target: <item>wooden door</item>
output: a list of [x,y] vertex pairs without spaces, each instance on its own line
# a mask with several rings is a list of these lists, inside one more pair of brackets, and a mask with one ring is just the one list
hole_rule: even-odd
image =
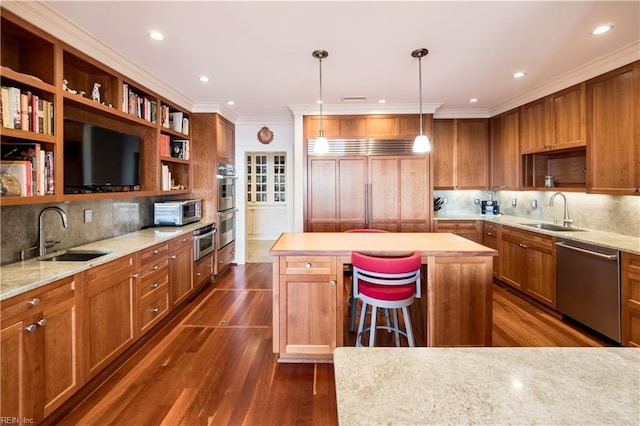
[[549,147],[546,129],[546,97],[520,107],[520,145],[522,154],[546,151]]
[[25,328],[33,323],[33,317],[3,321],[2,327],[0,331],[0,407],[3,418],[7,417],[11,418],[16,417],[21,419],[28,418],[36,419],[39,405],[34,397],[36,391],[42,383],[42,369],[36,369],[37,360],[35,351],[39,348],[36,344],[37,338],[36,332],[28,332]]
[[626,346],[640,347],[640,256],[634,254],[623,252],[621,255],[621,272],[622,270],[621,289],[622,344]]
[[640,193],[640,61],[636,62],[588,81],[588,104],[589,142],[587,149],[587,186],[589,192],[625,195],[636,195]]
[[[483,228],[482,240],[482,244],[495,250],[500,253],[500,225],[494,223],[488,222],[483,222],[482,226]],[[500,255],[493,257],[493,273],[494,277],[499,278],[500,276]]]
[[456,127],[455,120],[451,119],[437,119],[433,121],[434,131],[432,146],[433,183],[434,189],[454,189],[454,165],[456,153],[455,145],[456,135]]
[[169,267],[169,294],[171,307],[175,307],[188,297],[193,289],[192,271],[193,261],[193,240],[191,234],[187,237],[181,237],[171,240],[170,244]]
[[519,111],[516,109],[491,119],[490,156],[490,188],[497,190],[520,190],[520,185],[521,166],[520,155],[519,128]]
[[556,307],[556,271],[555,252],[552,247],[546,247],[536,244],[527,243],[526,252],[526,284],[523,289],[529,295],[554,308]]
[[399,176],[400,212],[400,231],[411,232],[428,232],[431,219],[432,204],[431,199],[431,193],[429,183],[429,160],[428,156],[408,156],[399,158]]
[[365,157],[355,157],[351,158],[339,158],[337,168],[338,172],[337,181],[337,219],[338,227],[337,231],[344,231],[349,229],[364,228],[366,221],[366,190],[367,168],[367,161]]
[[526,280],[527,268],[526,270],[527,260],[527,249],[523,245],[521,241],[516,238],[512,237],[510,233],[503,228],[500,255],[500,279],[516,288],[521,289]]
[[90,379],[119,355],[132,344],[135,338],[134,322],[135,312],[133,301],[134,295],[134,283],[135,265],[133,256],[127,256],[88,270],[84,274],[83,298],[84,320],[84,328],[83,343],[84,347],[85,379]]
[[484,119],[465,119],[461,120],[456,120],[457,124],[457,130],[456,163],[455,170],[457,178],[456,188],[461,189],[487,189],[489,184],[488,181],[488,174],[489,163],[488,159],[489,145],[488,120]]
[[586,84],[582,83],[556,93],[549,96],[549,125],[548,123],[550,149],[563,149],[579,147],[586,145]]
[[312,232],[337,232],[337,226],[336,225],[338,217],[337,204],[338,162],[336,158],[314,157],[309,157],[307,170],[308,176],[307,205],[307,231]]
[[398,157],[380,157],[369,157],[369,180],[368,215],[369,219],[368,223],[371,228],[380,229],[397,232],[400,219],[400,195],[399,186],[400,182],[399,163]]

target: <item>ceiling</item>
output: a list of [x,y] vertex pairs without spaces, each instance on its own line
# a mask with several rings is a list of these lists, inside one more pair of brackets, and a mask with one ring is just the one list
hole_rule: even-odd
[[[319,67],[311,52],[324,48],[330,55],[322,61],[324,111],[417,112],[419,99],[418,80],[418,61],[410,55],[414,49],[425,47],[431,52],[422,61],[423,103],[440,105],[438,112],[493,114],[534,99],[543,91],[555,90],[583,80],[586,74],[621,65],[615,62],[640,55],[640,1],[574,1],[472,2],[442,1],[357,1],[353,2],[269,1],[47,1],[42,3],[88,32],[177,93],[196,111],[215,105],[223,105],[238,119],[292,119],[292,109],[318,110],[316,102],[319,97]],[[604,23],[614,24],[614,30],[599,36],[589,34],[595,27]],[[153,41],[147,35],[150,29],[160,30],[166,38],[161,42]],[[343,102],[342,97],[367,97],[363,103]],[[512,74],[519,70],[527,72],[523,79],[513,79]],[[199,82],[200,75],[208,75],[209,83]],[[476,104],[469,103],[469,98],[479,98]],[[236,105],[226,106],[231,99]]]

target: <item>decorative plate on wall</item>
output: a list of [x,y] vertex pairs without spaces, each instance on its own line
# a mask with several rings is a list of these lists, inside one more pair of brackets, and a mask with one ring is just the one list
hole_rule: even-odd
[[259,142],[266,145],[272,142],[274,137],[274,133],[268,127],[264,126],[258,131],[257,136],[257,138]]

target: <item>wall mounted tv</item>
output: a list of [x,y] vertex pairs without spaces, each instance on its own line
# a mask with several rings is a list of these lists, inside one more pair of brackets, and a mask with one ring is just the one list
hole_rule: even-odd
[[140,181],[140,138],[134,135],[122,133],[112,130],[64,118],[64,193],[71,193],[110,192],[133,191],[139,189]]

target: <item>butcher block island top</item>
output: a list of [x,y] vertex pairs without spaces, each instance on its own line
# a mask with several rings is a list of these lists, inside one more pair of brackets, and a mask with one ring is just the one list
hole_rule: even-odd
[[411,307],[411,318],[417,343],[428,346],[491,346],[492,308],[492,263],[497,251],[453,234],[441,233],[283,233],[270,250],[273,260],[273,352],[279,354],[279,362],[332,362],[334,349],[343,345],[344,295],[349,281],[344,280],[344,266],[351,263],[351,254],[356,251],[383,256],[397,256],[417,251],[421,253],[423,267],[422,280],[422,298],[416,300]]

